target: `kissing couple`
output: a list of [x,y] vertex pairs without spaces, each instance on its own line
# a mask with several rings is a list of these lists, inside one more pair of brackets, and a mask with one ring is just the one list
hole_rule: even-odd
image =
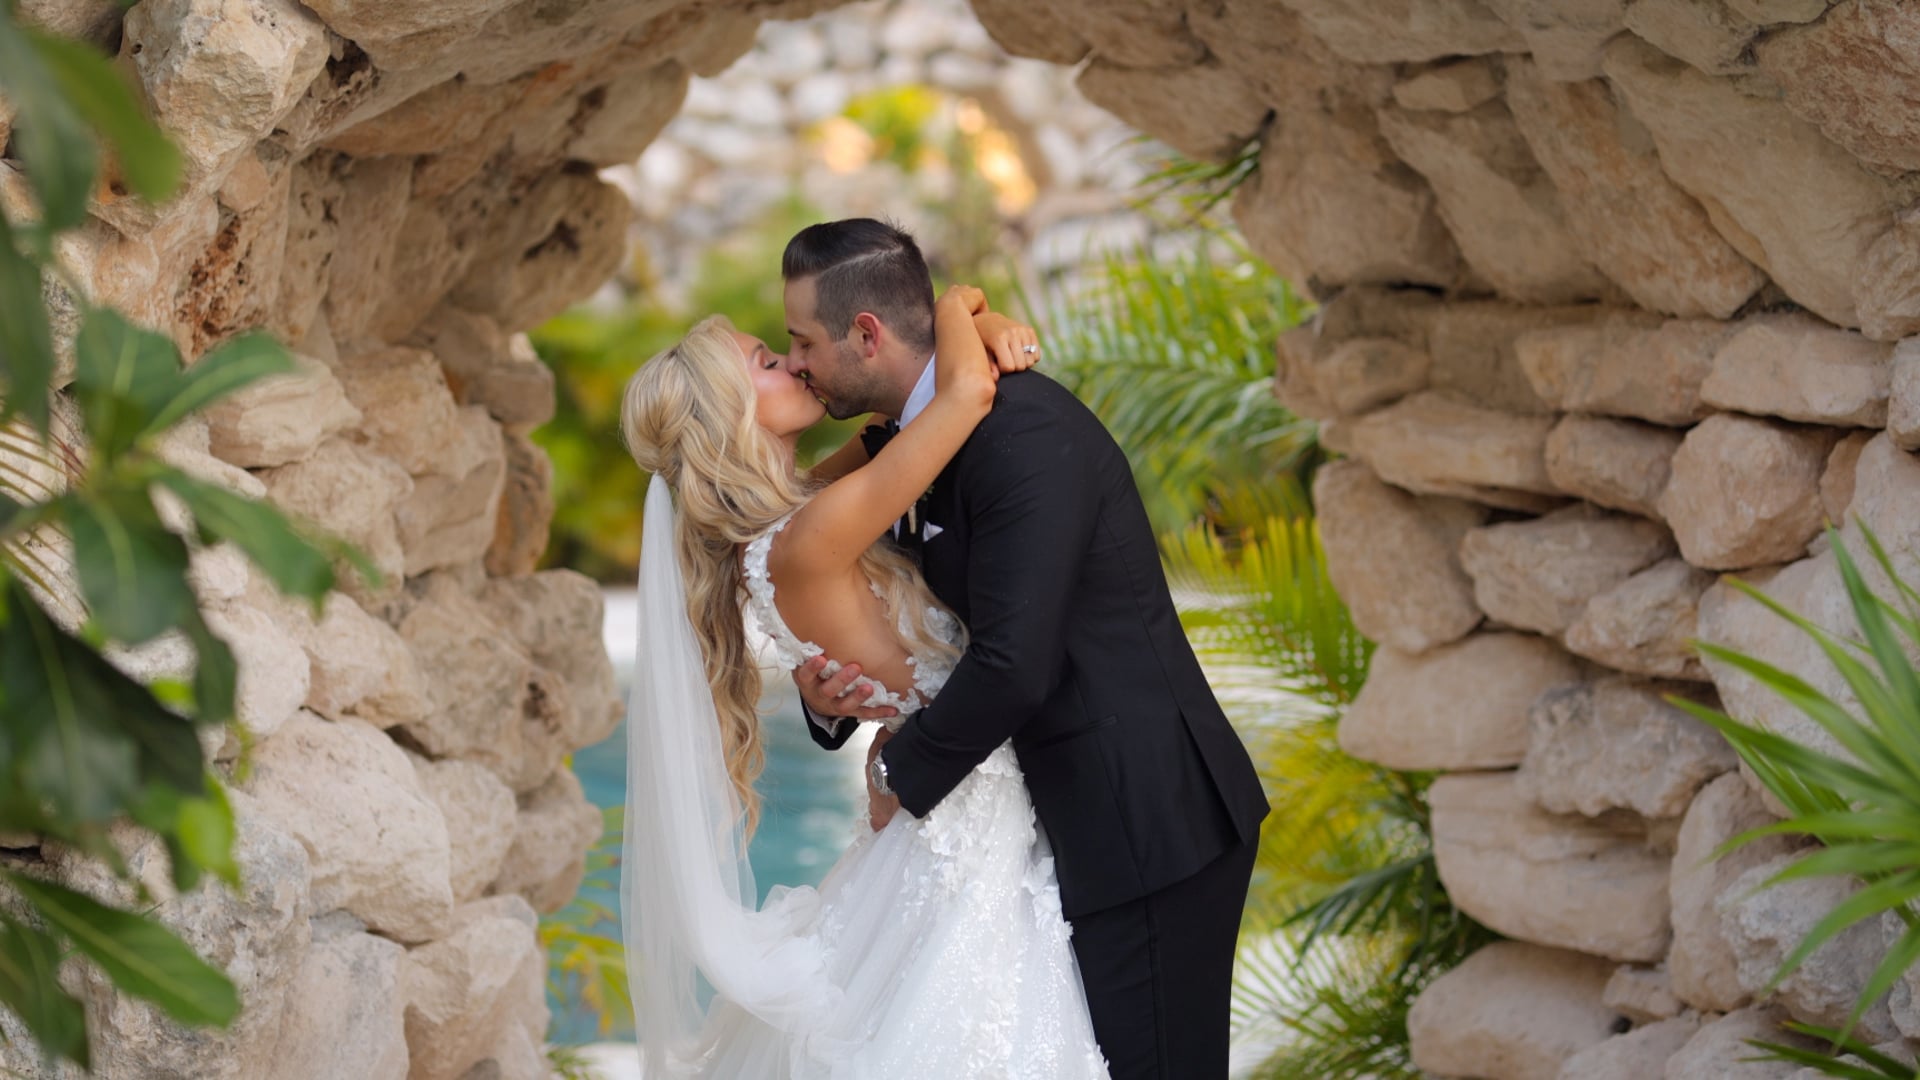
[[[979,290],[956,285],[936,301],[926,264],[912,237],[881,221],[853,219],[810,226],[791,239],[782,261],[788,356],[712,316],[640,368],[625,389],[621,432],[647,473],[636,672],[628,713],[629,773],[621,898],[636,1019],[648,1079],[789,1080],[1201,1080],[1225,1076],[1233,951],[1267,802],[1248,754],[1217,703],[1183,634],[1127,459],[1094,415],[1062,386],[1030,368],[1040,355],[1035,331],[992,311]],[[763,762],[757,660],[746,633],[749,612],[800,685],[814,741],[837,750],[862,719],[882,721],[867,768],[872,829],[854,840],[817,888],[776,888],[759,904],[745,850],[759,810],[753,784]],[[797,439],[825,415],[881,420],[808,472],[795,467]]]

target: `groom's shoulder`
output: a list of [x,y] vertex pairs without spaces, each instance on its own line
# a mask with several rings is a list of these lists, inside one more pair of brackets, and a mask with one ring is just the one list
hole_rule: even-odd
[[1021,427],[1047,422],[1066,425],[1069,431],[1090,424],[1098,426],[1098,419],[1071,391],[1046,375],[1034,370],[1005,375],[999,380],[994,406],[982,427]]

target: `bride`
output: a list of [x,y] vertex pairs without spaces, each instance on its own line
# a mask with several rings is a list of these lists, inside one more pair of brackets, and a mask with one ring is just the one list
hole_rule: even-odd
[[767,347],[715,315],[635,373],[623,402],[622,431],[635,460],[653,476],[645,506],[636,682],[629,708],[629,787],[621,896],[636,1020],[649,1080],[694,1076],[722,1080],[986,1080],[1103,1080],[1109,1075],[1094,1038],[1048,851],[1010,746],[1001,746],[923,820],[904,813],[853,842],[818,888],[775,888],[760,908],[744,850],[759,811],[753,783],[762,765],[758,670],[745,635],[743,602],[790,669],[822,654],[856,659],[873,684],[869,705],[891,705],[906,717],[936,695],[964,648],[964,631],[885,537],[953,457],[992,405],[998,373],[1030,365],[1032,331],[989,312],[978,290],[956,286],[935,304],[935,400],[870,461],[857,438],[808,475],[794,467],[796,441],[825,408]]

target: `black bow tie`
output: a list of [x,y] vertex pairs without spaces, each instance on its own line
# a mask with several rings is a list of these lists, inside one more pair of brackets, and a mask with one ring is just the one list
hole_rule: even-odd
[[870,425],[861,431],[860,437],[871,461],[900,430],[898,422],[890,419],[883,424]]

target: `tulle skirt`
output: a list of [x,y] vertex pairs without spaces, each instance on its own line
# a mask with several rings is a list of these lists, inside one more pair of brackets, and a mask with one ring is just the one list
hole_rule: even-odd
[[[822,1023],[805,1032],[781,1032],[724,999],[713,1004],[706,1043],[715,1048],[698,1075],[715,1080],[1107,1080],[1107,1069],[1095,1042],[1064,918],[1048,842],[1038,825],[1013,752],[1003,745],[922,821],[902,812],[877,834],[861,823],[858,836],[824,879],[812,927],[826,955],[829,978],[845,995]],[[811,898],[774,895],[769,906]]]

